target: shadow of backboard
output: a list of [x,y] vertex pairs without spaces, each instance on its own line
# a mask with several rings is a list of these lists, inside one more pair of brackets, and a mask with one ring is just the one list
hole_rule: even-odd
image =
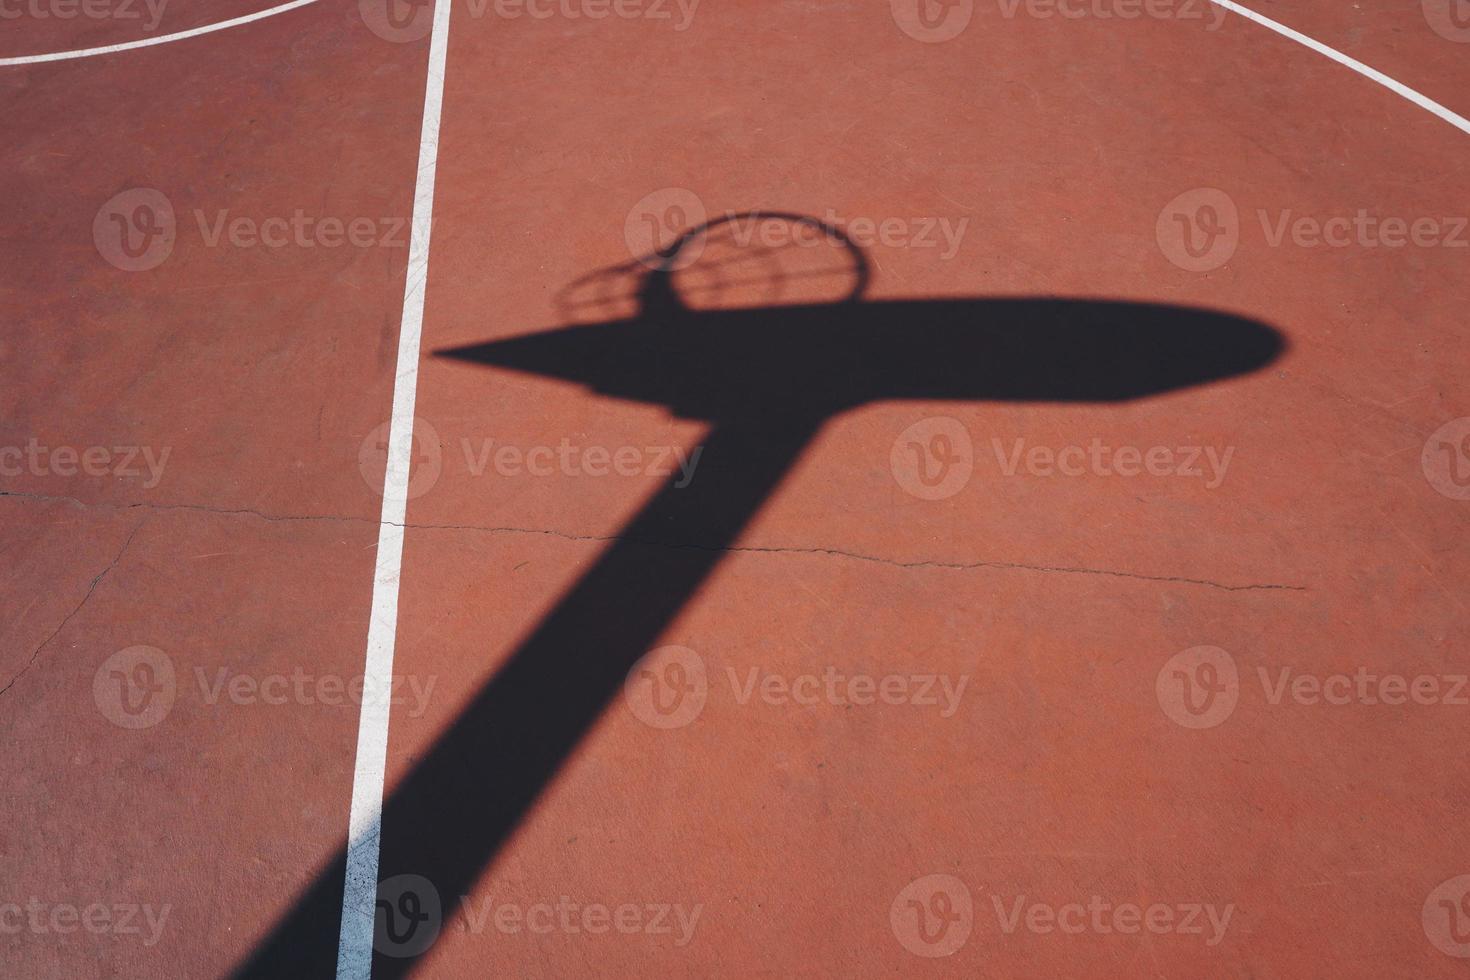
[[[1122,403],[1243,376],[1272,362],[1285,347],[1280,334],[1263,324],[1217,312],[1153,304],[1040,298],[866,300],[868,262],[839,229],[802,215],[768,213],[728,217],[690,231],[655,255],[586,278],[562,295],[570,307],[624,307],[626,314],[437,352],[458,364],[573,382],[605,397],[661,406],[679,417],[709,423],[697,478],[683,487],[676,473],[640,510],[396,787],[382,810],[379,879],[418,875],[449,902],[471,890],[506,840],[621,688],[629,672],[702,585],[825,423],[853,408],[887,401]],[[782,292],[781,278],[759,270],[781,261],[779,254],[724,255],[720,263],[756,272],[712,272],[687,258],[696,245],[714,255],[736,217],[787,223],[796,239],[804,228],[832,249],[845,284],[825,301],[751,305],[693,302],[680,280],[713,283],[727,296]],[[373,931],[375,908],[344,909],[341,854],[235,973],[243,978],[321,977],[335,970],[339,922],[360,937]],[[421,953],[419,945],[383,930],[398,909],[379,898],[373,975],[382,979],[407,976]],[[630,285],[623,295],[605,287],[616,281]]]

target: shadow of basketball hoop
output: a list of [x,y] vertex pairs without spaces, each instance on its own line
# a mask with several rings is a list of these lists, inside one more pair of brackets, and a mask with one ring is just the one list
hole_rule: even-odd
[[[1245,375],[1273,361],[1284,349],[1283,337],[1266,325],[1209,310],[1100,300],[1032,299],[866,300],[868,261],[840,230],[804,215],[768,213],[753,216],[817,233],[839,264],[821,285],[827,299],[811,302],[813,276],[732,271],[787,260],[755,253],[707,263],[681,261],[696,243],[717,259],[736,215],[689,231],[659,253],[579,279],[557,298],[569,320],[612,310],[620,315],[438,352],[459,363],[573,382],[607,397],[654,405],[709,424],[698,478],[680,489],[677,474],[653,496],[400,783],[382,809],[380,879],[419,875],[449,898],[469,893],[496,853],[622,686],[627,674],[703,584],[823,425],[849,409],[884,401],[1119,403]],[[334,968],[343,878],[341,854],[235,975],[265,978],[323,976]],[[390,979],[411,973],[417,956],[374,957],[373,976]]]

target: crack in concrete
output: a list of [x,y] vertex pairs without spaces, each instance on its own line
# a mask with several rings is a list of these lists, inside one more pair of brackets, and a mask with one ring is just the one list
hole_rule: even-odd
[[198,512],[224,516],[252,516],[268,522],[339,522],[359,524],[375,524],[379,522],[364,518],[330,515],[308,515],[272,514],[249,508],[220,508],[197,504],[138,502],[122,504],[106,502],[90,502],[66,495],[53,495],[0,490],[0,498],[14,498],[56,503],[68,503],[84,509],[94,509],[131,510],[140,508],[152,511],[165,512],[179,511]]
[[497,534],[538,534],[565,540],[605,543],[626,540],[649,547],[726,552],[731,553],[824,555],[901,568],[930,568],[954,570],[995,569],[1100,576],[1207,587],[1225,591],[1308,591],[1307,586],[1277,583],[1231,584],[1212,580],[1180,576],[1153,575],[1123,570],[1077,566],[1044,565],[992,560],[968,562],[949,562],[933,560],[904,561],[880,556],[832,548],[785,546],[766,547],[746,546],[715,547],[693,543],[628,538],[620,535],[579,534],[551,529],[463,524],[381,522],[366,518],[332,515],[279,515],[246,508],[218,508],[194,504],[163,504],[140,502],[127,504],[89,503],[74,497],[0,491],[0,496],[69,503],[85,508],[102,507],[123,510],[139,508],[160,511],[190,511],[226,516],[249,516],[270,522],[330,522],[377,526],[383,523],[414,530],[458,530]]
[[113,560],[102,570],[92,578],[82,599],[63,619],[59,625],[35,648],[24,666],[0,690],[1,697],[23,676],[34,666],[42,650],[54,640],[71,620],[77,615],[90,599],[103,579],[115,568],[127,551],[137,533],[147,521],[145,517],[131,531]]
[[407,524],[412,529],[465,530],[496,533],[541,534],[566,540],[604,542],[627,540],[651,547],[736,553],[825,555],[901,568],[933,568],[955,570],[970,570],[984,568],[1103,576],[1204,586],[1229,591],[1273,590],[1282,591],[1308,591],[1306,586],[1271,583],[1232,585],[1211,580],[1174,576],[1166,576],[1078,566],[1054,566],[990,560],[970,562],[948,562],[933,560],[904,561],[863,553],[831,548],[786,546],[768,547],[744,546],[714,547],[692,543],[629,538],[615,535],[580,535],[558,530],[449,524]]

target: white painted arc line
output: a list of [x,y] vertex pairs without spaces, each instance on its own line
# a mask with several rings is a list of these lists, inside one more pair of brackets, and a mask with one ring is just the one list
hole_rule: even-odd
[[390,681],[393,669],[418,370],[426,290],[451,0],[436,0],[434,11],[412,218],[412,227],[404,291],[373,593],[365,659],[364,680],[348,831],[348,845],[336,975],[339,980],[369,980],[371,974],[383,799],[390,714]]
[[93,57],[154,46],[199,36],[247,24],[314,3],[319,0],[293,0],[287,3],[250,14],[180,32],[111,45],[61,52],[4,58],[0,58],[0,67],[15,66],[53,62]]
[[1377,70],[1299,32],[1241,5],[1233,0],[1210,0],[1215,4],[1250,20],[1306,47],[1360,74],[1435,115],[1463,132],[1470,134],[1470,120],[1454,112],[1417,91],[1399,82]]
[[[1278,22],[1230,0],[1209,0],[1224,9],[1231,11],[1306,47],[1358,73],[1433,114],[1470,135],[1470,121],[1439,103],[1369,66]],[[0,58],[0,67],[35,64],[92,57],[153,46],[203,35],[246,24],[317,2],[317,0],[293,0],[285,4],[245,16],[168,35],[100,47],[36,55]]]

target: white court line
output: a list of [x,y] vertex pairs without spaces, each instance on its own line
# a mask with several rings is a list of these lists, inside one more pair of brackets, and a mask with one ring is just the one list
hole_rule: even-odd
[[293,0],[282,5],[232,19],[176,33],[111,45],[63,52],[5,58],[0,58],[0,67],[43,63],[92,57],[158,45],[202,35],[246,24],[317,2],[317,0]]
[[434,8],[408,260],[403,301],[376,564],[364,674],[364,688],[381,696],[362,698],[356,754],[336,976],[340,980],[368,980],[371,973],[384,784],[390,710],[390,680],[393,668],[418,369],[426,288],[451,0],[437,0]]
[[1303,34],[1230,0],[1210,0],[1215,4],[1249,19],[1322,55],[1353,70],[1430,112],[1464,132],[1470,135],[1470,120],[1457,114],[1419,92],[1360,62]]

